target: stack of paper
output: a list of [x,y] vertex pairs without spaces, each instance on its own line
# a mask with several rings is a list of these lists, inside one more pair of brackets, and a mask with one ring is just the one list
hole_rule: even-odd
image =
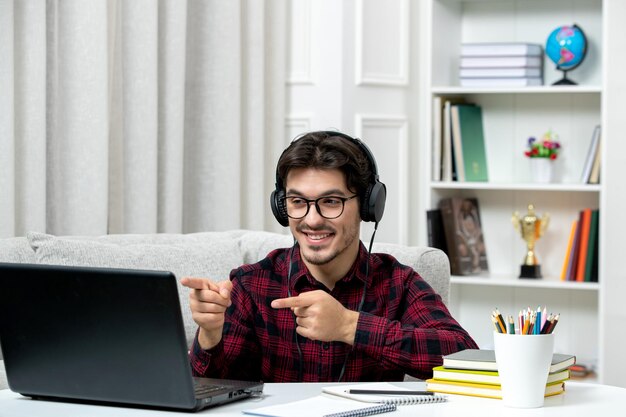
[[540,44],[518,43],[512,43],[463,43],[461,49],[460,74],[460,81],[462,86],[479,87],[502,86],[515,87],[543,85],[543,50]]

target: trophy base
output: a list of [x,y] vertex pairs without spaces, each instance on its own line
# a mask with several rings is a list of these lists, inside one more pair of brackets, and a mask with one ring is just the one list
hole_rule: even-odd
[[542,278],[541,272],[540,265],[521,265],[521,270],[519,278],[530,279],[537,279]]

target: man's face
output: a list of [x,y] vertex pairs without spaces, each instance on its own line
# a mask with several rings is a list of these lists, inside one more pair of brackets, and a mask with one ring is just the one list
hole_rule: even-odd
[[[299,219],[289,219],[289,224],[292,234],[298,242],[303,259],[309,264],[321,266],[328,265],[332,262],[338,265],[351,265],[358,253],[360,220],[359,205],[358,197],[344,202],[344,212],[336,219],[326,219],[320,215],[312,202],[306,217]],[[311,200],[326,196],[345,197],[350,197],[355,194],[348,190],[344,174],[339,169],[331,169],[297,168],[289,171],[286,181],[286,197],[300,197]]]

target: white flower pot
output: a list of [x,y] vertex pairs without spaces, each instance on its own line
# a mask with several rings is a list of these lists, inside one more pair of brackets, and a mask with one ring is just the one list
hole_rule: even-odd
[[531,176],[533,182],[542,183],[548,183],[552,182],[553,176],[553,160],[546,158],[530,158],[530,162]]

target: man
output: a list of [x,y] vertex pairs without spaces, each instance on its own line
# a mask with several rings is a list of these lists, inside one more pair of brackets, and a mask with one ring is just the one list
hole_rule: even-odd
[[192,288],[190,302],[193,318],[200,327],[189,356],[194,373],[198,376],[278,382],[311,381],[383,381],[402,380],[405,374],[424,379],[432,376],[432,368],[442,363],[441,356],[467,348],[476,348],[476,344],[452,317],[438,295],[415,271],[386,254],[370,254],[359,240],[361,220],[378,222],[382,216],[385,199],[385,185],[379,182],[374,158],[362,142],[337,132],[313,132],[296,139],[283,153],[278,161],[276,189],[271,198],[272,209],[279,223],[289,226],[296,242],[292,248],[278,249],[256,264],[243,266],[231,272],[230,281],[216,283],[204,278],[184,278],[182,284]]

